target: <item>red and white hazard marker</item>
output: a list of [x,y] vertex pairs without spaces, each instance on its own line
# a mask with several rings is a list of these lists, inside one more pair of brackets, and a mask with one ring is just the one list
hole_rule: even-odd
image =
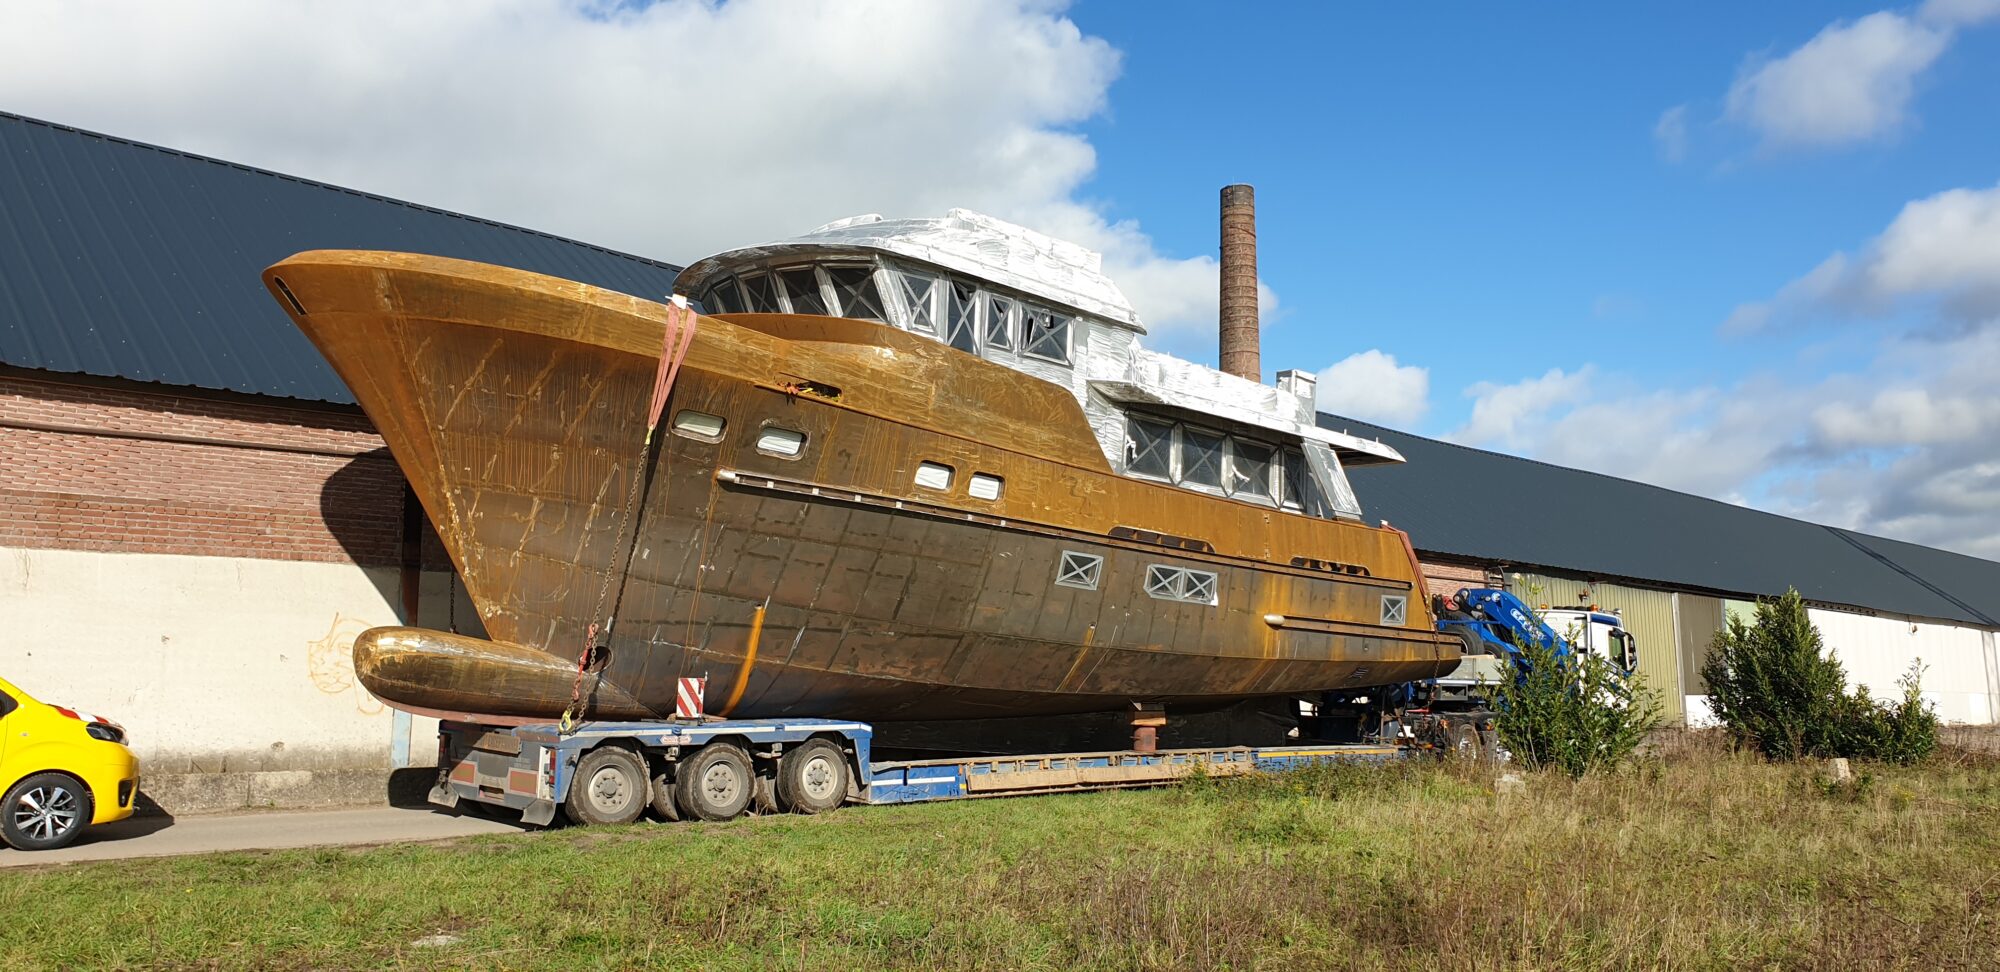
[[707,677],[683,677],[678,680],[676,711],[676,717],[682,719],[700,719],[703,715]]

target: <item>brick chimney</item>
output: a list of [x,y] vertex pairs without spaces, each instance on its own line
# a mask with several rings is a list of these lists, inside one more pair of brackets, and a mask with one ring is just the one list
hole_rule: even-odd
[[1223,372],[1261,383],[1254,192],[1250,184],[1224,186],[1221,192],[1220,335],[1220,367]]

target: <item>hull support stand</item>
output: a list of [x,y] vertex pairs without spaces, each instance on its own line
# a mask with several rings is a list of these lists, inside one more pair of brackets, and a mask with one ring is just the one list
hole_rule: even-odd
[[1158,731],[1166,725],[1166,717],[1163,704],[1134,702],[1130,723],[1133,728],[1132,750],[1139,753],[1155,753],[1158,748]]

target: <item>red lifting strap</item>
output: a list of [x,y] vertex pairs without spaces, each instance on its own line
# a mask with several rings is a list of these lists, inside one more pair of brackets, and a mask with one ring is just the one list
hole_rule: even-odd
[[697,315],[682,295],[674,295],[667,307],[667,318],[663,334],[663,346],[657,367],[652,399],[649,407],[646,439],[648,443],[659,422],[678,372],[694,337]]

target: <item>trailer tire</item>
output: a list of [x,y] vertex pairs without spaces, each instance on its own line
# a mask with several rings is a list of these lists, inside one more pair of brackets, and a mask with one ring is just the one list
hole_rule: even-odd
[[673,782],[667,773],[661,772],[653,777],[650,795],[650,806],[663,821],[676,822],[682,819],[681,813],[677,804]]
[[598,747],[585,754],[579,762],[564,801],[564,808],[571,821],[586,825],[609,825],[630,823],[638,819],[648,803],[648,776],[643,760],[634,752],[621,746],[608,745]]
[[742,814],[747,808],[754,794],[755,776],[749,755],[741,746],[727,742],[711,742],[701,748],[690,758],[681,762],[676,770],[675,794],[683,816],[705,821],[726,821]]
[[845,800],[849,786],[848,764],[839,748],[827,740],[815,738],[787,752],[780,759],[777,783],[779,800],[790,811],[805,814],[817,814],[836,808]]

